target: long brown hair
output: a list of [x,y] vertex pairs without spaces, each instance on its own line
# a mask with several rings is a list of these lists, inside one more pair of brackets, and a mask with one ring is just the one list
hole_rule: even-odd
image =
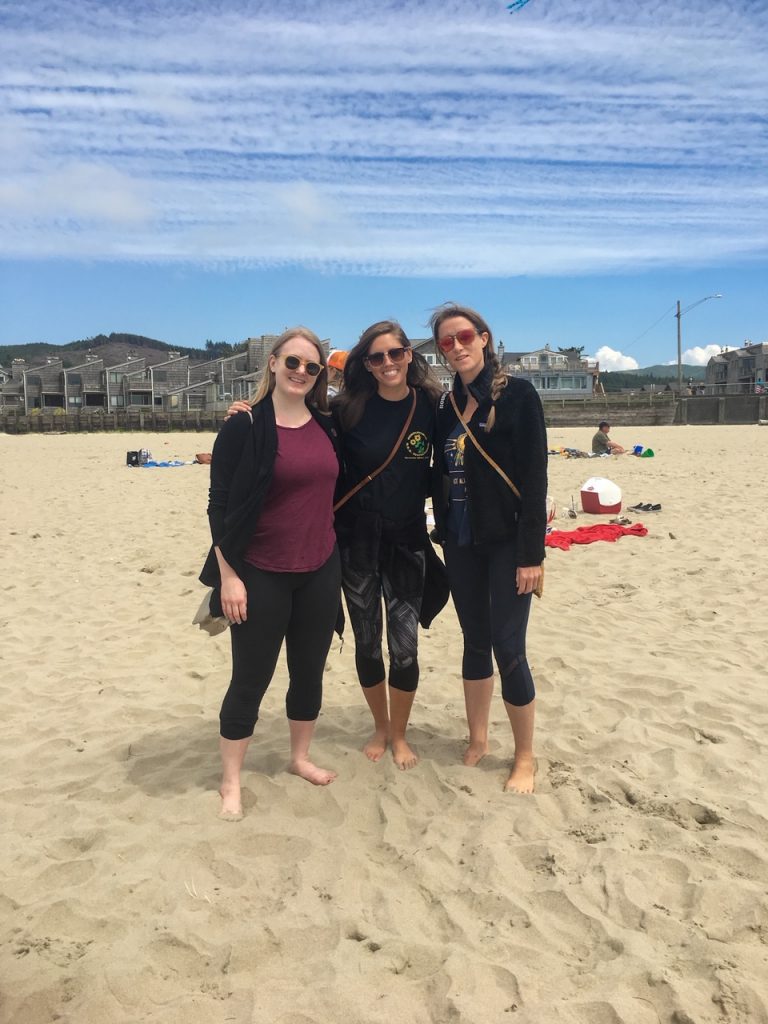
[[413,350],[410,341],[399,323],[393,320],[385,320],[373,324],[364,330],[358,342],[349,352],[344,369],[344,389],[333,401],[334,409],[338,411],[341,425],[344,430],[351,430],[361,421],[367,401],[377,392],[377,381],[366,368],[364,362],[373,343],[380,335],[392,334],[404,348],[412,350],[412,359],[408,367],[406,380],[409,386],[422,389],[435,401],[442,392],[423,356]]
[[[491,367],[493,374],[491,385],[491,398],[494,405],[507,384],[509,379],[502,367],[495,350],[491,328],[480,314],[470,307],[462,306],[452,302],[447,302],[434,310],[429,322],[436,348],[440,358],[447,363],[437,343],[441,324],[446,320],[453,317],[463,317],[471,322],[479,334],[487,334],[488,341],[484,349],[484,364]],[[491,430],[495,421],[495,408],[491,408],[485,427],[486,432]]]
[[318,361],[323,368],[316,378],[312,388],[305,397],[306,404],[311,404],[321,411],[328,413],[327,384],[327,363],[323,346],[318,336],[308,328],[300,326],[285,330],[273,344],[257,390],[252,402],[254,406],[263,400],[274,391],[275,383],[275,375],[269,365],[269,357],[277,355],[286,343],[296,337],[305,339],[316,347],[318,354]]

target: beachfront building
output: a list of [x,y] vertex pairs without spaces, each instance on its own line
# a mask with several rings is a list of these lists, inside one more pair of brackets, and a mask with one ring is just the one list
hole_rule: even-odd
[[763,394],[768,384],[768,342],[756,343],[745,341],[741,348],[724,351],[711,358],[707,364],[705,384],[706,393],[710,395],[739,394]]
[[596,387],[600,365],[594,360],[582,357],[577,349],[560,352],[553,351],[548,344],[538,350],[519,352],[506,352],[502,341],[497,350],[503,367],[507,373],[530,380],[543,400],[554,398],[580,398],[591,397]]
[[10,370],[5,380],[0,385],[0,409],[9,409],[24,410],[24,390],[23,375],[27,367],[25,359],[12,359]]
[[427,339],[414,339],[411,343],[414,351],[422,355],[445,392],[450,391],[453,375],[438,351],[436,344],[431,337]]

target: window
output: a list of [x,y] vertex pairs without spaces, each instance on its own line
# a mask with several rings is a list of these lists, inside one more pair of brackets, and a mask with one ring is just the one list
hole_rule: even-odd
[[110,371],[108,375],[109,379],[109,383],[119,383],[124,375],[118,372]]
[[135,406],[147,406],[151,405],[151,394],[147,392],[143,393],[139,392],[133,392],[130,396],[130,405]]
[[430,353],[424,354],[424,358],[427,363],[432,366],[436,365],[436,358],[434,354]]
[[154,373],[154,381],[164,383],[168,381],[168,370],[155,370]]
[[69,405],[82,405],[82,396],[69,396],[68,401]]
[[113,407],[124,407],[124,399],[122,395],[111,395],[110,398],[110,405]]
[[82,385],[82,378],[81,374],[77,373],[68,373],[67,376],[67,380],[69,384],[76,385]]

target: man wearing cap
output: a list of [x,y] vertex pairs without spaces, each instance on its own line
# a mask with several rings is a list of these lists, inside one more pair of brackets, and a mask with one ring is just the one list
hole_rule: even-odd
[[610,423],[604,420],[599,423],[599,427],[597,432],[592,439],[592,452],[597,455],[610,454],[622,454],[626,450],[620,445],[610,440],[608,436],[610,429]]
[[327,366],[328,386],[327,391],[329,399],[337,395],[343,386],[343,373],[346,360],[348,353],[344,350],[332,350],[329,354],[327,362]]

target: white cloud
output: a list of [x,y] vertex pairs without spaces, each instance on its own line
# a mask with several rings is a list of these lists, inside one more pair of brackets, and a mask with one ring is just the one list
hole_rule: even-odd
[[600,369],[603,371],[616,371],[640,369],[637,360],[607,346],[603,346],[596,351],[594,358],[599,362]]
[[[164,14],[162,5],[32,0],[6,16],[0,45],[0,131],[7,144],[0,155],[0,256],[84,254],[104,258],[246,262],[262,266],[294,261],[367,272],[457,275],[585,273],[742,259],[766,254],[768,191],[764,183],[765,143],[761,128],[768,73],[761,42],[768,31],[768,11],[755,4],[733,9],[699,0],[634,5],[533,2],[510,16],[503,3],[424,0],[416,6],[388,0],[367,7],[348,0],[299,0],[283,6],[254,0],[181,1]],[[109,230],[114,222],[130,226],[130,236]]]
[[685,350],[682,354],[682,362],[685,364],[701,366],[706,365],[713,356],[719,355],[722,350],[720,345],[713,344],[705,346],[696,346]]

